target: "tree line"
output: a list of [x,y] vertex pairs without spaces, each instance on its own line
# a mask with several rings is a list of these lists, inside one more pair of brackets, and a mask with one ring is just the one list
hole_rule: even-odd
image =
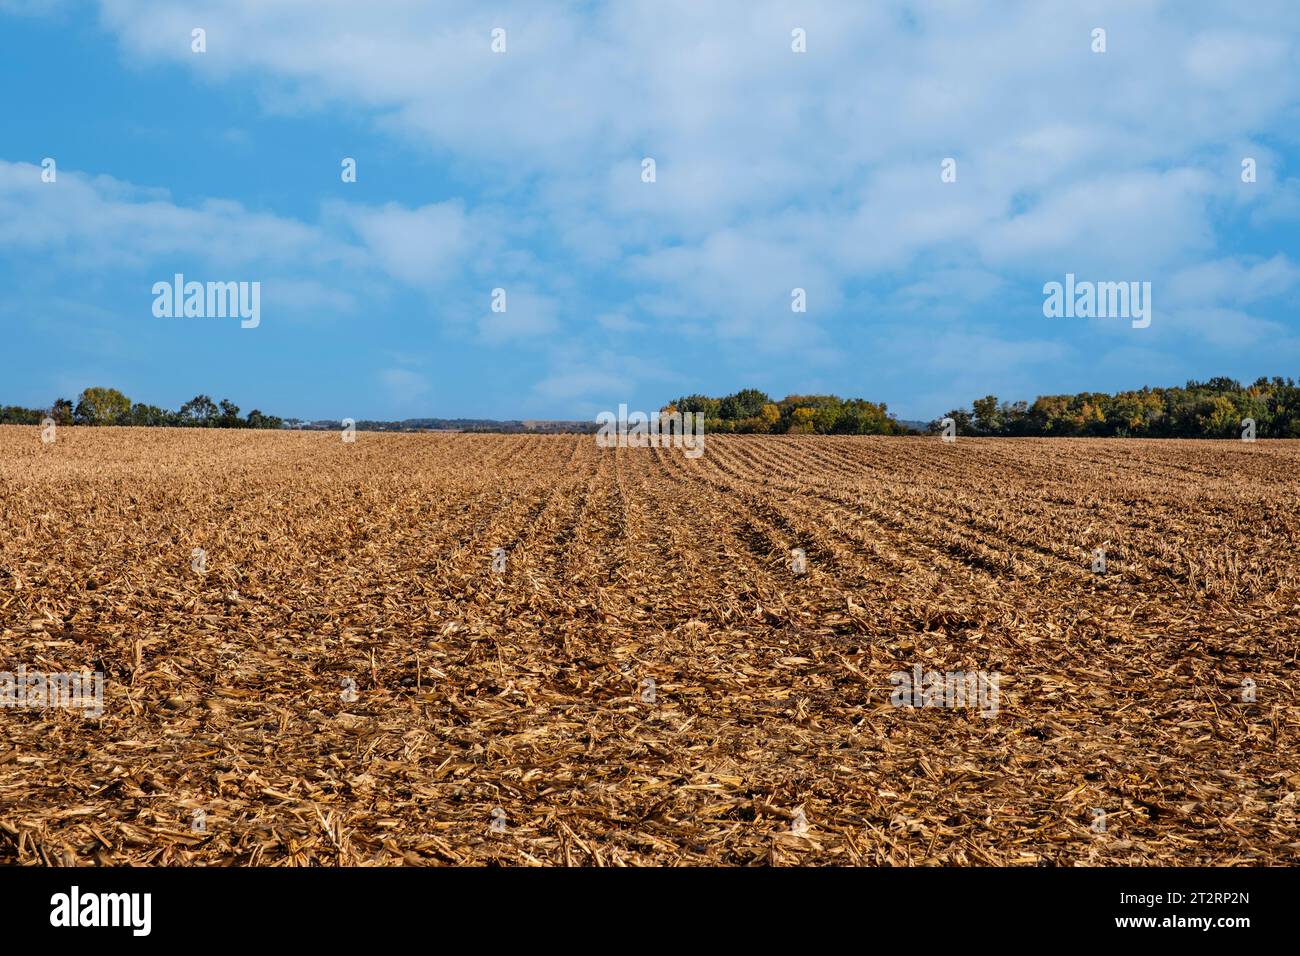
[[240,418],[240,408],[225,398],[216,403],[206,395],[198,395],[175,411],[132,401],[120,391],[112,388],[93,387],[83,390],[75,404],[66,398],[58,398],[49,409],[31,409],[18,406],[0,407],[0,424],[18,424],[39,425],[48,416],[61,425],[111,425],[185,427],[253,428],[282,428],[283,420],[255,409]]
[[703,413],[705,433],[824,434],[874,434],[895,435],[908,434],[910,430],[890,416],[884,403],[874,403],[861,399],[843,399],[834,395],[792,395],[775,402],[763,391],[750,388],[719,398],[696,394],[678,398],[663,409],[666,413],[681,412]]
[[[1292,378],[1259,378],[1247,387],[1228,377],[1216,377],[1204,382],[1188,381],[1184,387],[1150,388],[1113,393],[1093,392],[1040,396],[1033,401],[1000,402],[993,394],[974,401],[971,407],[948,411],[958,434],[974,436],[1025,436],[1241,438],[1247,420],[1254,421],[1254,434],[1261,438],[1300,438],[1300,387]],[[703,413],[706,432],[718,433],[903,435],[916,432],[890,416],[885,404],[830,395],[790,395],[776,402],[761,390],[751,388],[718,398],[697,394],[679,397],[662,411]],[[18,406],[0,406],[0,424],[38,425],[48,416],[61,425],[118,425],[276,429],[285,426],[282,419],[254,409],[242,417],[238,405],[199,394],[175,411],[135,402],[117,389],[94,387],[84,390],[75,403],[61,397],[48,409],[31,409]],[[931,434],[944,431],[943,417],[928,424]]]
[[[1300,438],[1300,386],[1291,378],[1261,377],[1248,386],[1225,376],[1202,382],[1193,380],[1180,387],[1038,396],[1034,401],[1001,402],[993,394],[974,401],[971,407],[955,409],[927,425],[932,435],[944,431],[944,418],[952,418],[958,434],[971,436],[1240,438],[1251,421],[1256,438]],[[704,413],[706,433],[840,434],[918,434],[889,415],[886,404],[829,395],[791,395],[777,402],[760,390],[751,388],[718,398],[697,394],[678,398],[663,409],[668,411]]]
[[[1034,402],[1000,402],[993,394],[974,401],[971,408],[948,411],[958,434],[980,436],[1023,436],[1241,438],[1248,419],[1254,422],[1256,438],[1300,438],[1300,388],[1292,378],[1259,378],[1247,387],[1228,377],[1216,377],[1204,382],[1188,381],[1185,387],[1151,388],[1114,393],[1086,392],[1038,397]],[[931,434],[943,431],[942,419],[929,423]]]

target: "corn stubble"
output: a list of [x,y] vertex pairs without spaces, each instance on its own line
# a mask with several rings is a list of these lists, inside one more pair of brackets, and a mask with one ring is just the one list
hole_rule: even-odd
[[[969,440],[713,436],[697,461],[673,449],[598,449],[590,436],[360,434],[350,446],[331,433],[66,428],[46,447],[31,428],[0,427],[0,669],[103,670],[106,708],[98,720],[61,710],[0,709],[0,863],[35,864],[363,865],[438,864],[556,865],[769,864],[962,865],[1279,864],[1300,862],[1297,678],[1300,442]],[[916,666],[1001,674],[1000,712],[890,706],[890,674]],[[1106,574],[1090,569],[1095,549],[1106,549]],[[794,548],[806,552],[806,573],[791,572]],[[206,573],[191,568],[192,549],[205,549]]]

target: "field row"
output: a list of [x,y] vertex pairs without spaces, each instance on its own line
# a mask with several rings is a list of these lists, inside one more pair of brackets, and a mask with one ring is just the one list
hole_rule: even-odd
[[[1001,440],[710,435],[699,459],[672,448],[599,449],[591,436],[358,434],[353,445],[323,433],[67,428],[47,447],[29,429],[0,427],[0,670],[102,672],[105,709],[97,718],[53,707],[0,710],[0,862],[327,863],[791,863],[1219,864],[1300,862],[1296,689],[1300,442]],[[894,706],[899,673],[995,677],[996,707]]]

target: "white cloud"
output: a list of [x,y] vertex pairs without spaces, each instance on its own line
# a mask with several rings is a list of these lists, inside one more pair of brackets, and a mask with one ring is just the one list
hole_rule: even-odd
[[506,289],[506,310],[502,312],[490,312],[491,297],[485,292],[483,299],[483,314],[479,321],[479,337],[482,342],[492,345],[500,345],[547,336],[557,332],[559,304],[555,299],[530,288],[510,287]]
[[[510,288],[510,312],[479,317],[479,340],[493,345],[562,335],[590,276],[598,275],[668,331],[811,361],[834,353],[823,319],[862,296],[862,286],[906,284],[889,304],[924,303],[949,316],[1008,287],[1036,286],[1067,271],[1109,280],[1153,280],[1158,308],[1169,285],[1216,281],[1187,267],[1230,257],[1218,215],[1226,207],[1246,209],[1233,150],[1292,122],[1299,97],[1300,8],[1285,0],[1229,5],[1013,3],[989,10],[956,2],[903,7],[832,0],[694,3],[648,0],[550,5],[504,0],[488,9],[458,3],[394,0],[382,12],[350,0],[202,3],[168,0],[101,0],[101,20],[133,62],[179,65],[215,84],[254,81],[269,110],[316,113],[344,104],[483,184],[509,214],[461,198],[422,206],[335,204],[313,225],[218,203],[183,209],[160,197],[114,195],[115,185],[73,181],[77,201],[16,199],[0,168],[0,244],[24,242],[97,261],[191,252],[219,263],[294,262],[355,277],[375,273],[433,296],[451,284]],[[1214,342],[1219,319],[1283,278],[1256,267],[1218,287],[1210,312],[1187,312],[1186,331]],[[1064,358],[1051,346],[1018,347],[995,337],[973,340],[963,360],[996,369]],[[1256,225],[1294,214],[1300,190],[1266,171],[1249,200]],[[618,305],[602,292],[596,323],[615,331]],[[790,313],[788,296],[795,286],[808,289],[809,313]],[[1090,31],[1100,22],[1108,28],[1108,53],[1090,52]],[[488,36],[495,25],[507,28],[509,53],[493,55]],[[462,289],[453,311],[477,317],[481,301]],[[190,54],[189,30],[206,27],[209,53]],[[807,29],[808,53],[790,52],[790,28]],[[939,161],[957,158],[958,182],[940,182]],[[643,156],[658,160],[658,182],[639,180]]]
[[107,176],[92,177],[61,167],[54,183],[42,183],[40,166],[0,161],[0,245],[12,254],[56,257],[59,268],[106,269],[199,258],[215,267],[247,270],[268,263],[293,263],[299,268],[320,268],[362,264],[357,250],[324,234],[319,228],[287,218],[249,210],[237,202],[213,199],[192,208],[175,204],[160,190],[142,189]]
[[1231,302],[1251,303],[1285,294],[1300,286],[1300,268],[1282,253],[1265,260],[1250,260],[1243,257],[1234,257],[1205,262],[1182,269],[1173,275],[1169,284],[1170,301],[1177,304],[1217,304]]
[[463,203],[455,200],[411,209],[391,202],[377,209],[351,205],[342,208],[367,249],[382,268],[395,278],[413,285],[435,284],[456,276],[469,251],[470,236]]
[[1212,248],[1212,233],[1206,207],[1216,187],[1205,173],[1188,169],[1175,169],[1160,173],[1138,172],[1095,177],[1059,188],[1029,210],[992,226],[979,244],[988,260],[1003,265],[1029,266],[1101,273],[1096,277],[1118,280],[1151,279],[1152,273]]
[[1179,331],[1195,333],[1209,345],[1222,349],[1241,349],[1260,344],[1280,345],[1290,337],[1285,326],[1276,322],[1259,318],[1237,309],[1213,307],[1176,307],[1160,318]]
[[1290,45],[1282,36],[1212,28],[1195,36],[1187,47],[1184,57],[1184,64],[1188,75],[1200,84],[1220,89],[1229,89],[1251,83],[1268,84],[1275,71],[1284,64]]
[[[317,224],[252,210],[237,202],[213,198],[190,207],[173,202],[164,190],[139,187],[113,178],[59,168],[56,182],[42,183],[40,166],[0,161],[0,250],[57,280],[78,272],[102,279],[118,274],[134,278],[142,271],[167,279],[175,270],[190,273],[192,278],[258,280],[279,303],[302,313],[355,311],[362,299],[373,302],[392,292],[389,278],[422,292],[463,277],[467,258],[496,248],[496,231],[487,213],[467,214],[460,200],[410,209],[394,203],[377,206],[333,202],[326,205]],[[514,275],[526,260],[504,256],[504,273]],[[211,275],[194,276],[193,269],[202,268]]]

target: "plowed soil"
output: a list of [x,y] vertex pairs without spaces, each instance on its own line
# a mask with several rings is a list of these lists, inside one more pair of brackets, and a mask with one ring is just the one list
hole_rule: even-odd
[[[0,709],[0,863],[272,865],[467,864],[985,865],[1283,864],[1300,862],[1300,607],[1300,442],[1256,442],[709,436],[698,460],[672,448],[598,449],[593,436],[357,434],[172,429],[64,428],[45,446],[36,428],[0,427],[0,671],[102,671],[106,706],[98,719],[61,709]],[[891,673],[925,669],[999,674],[999,709],[893,706]]]

